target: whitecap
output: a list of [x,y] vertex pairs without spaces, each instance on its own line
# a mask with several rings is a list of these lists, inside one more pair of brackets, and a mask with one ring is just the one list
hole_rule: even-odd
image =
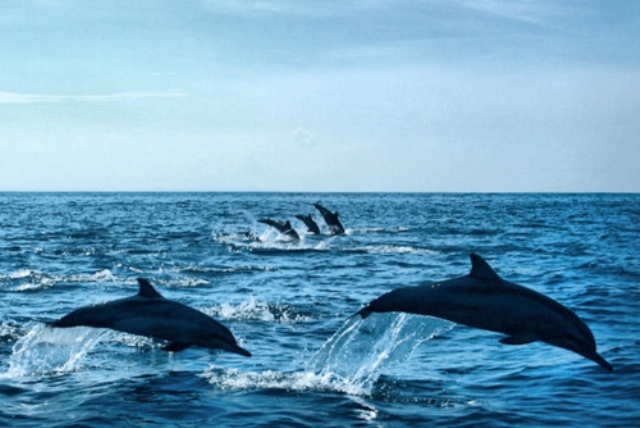
[[60,277],[59,280],[62,282],[80,282],[84,283],[107,282],[115,282],[117,279],[109,269],[104,269],[91,274],[78,274]]
[[351,249],[346,251],[365,252],[375,254],[437,254],[437,251],[424,248],[414,247],[410,246],[394,245],[373,245],[356,248]]

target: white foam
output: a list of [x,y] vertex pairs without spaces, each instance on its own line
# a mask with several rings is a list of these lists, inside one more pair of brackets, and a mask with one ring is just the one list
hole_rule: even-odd
[[366,391],[364,391],[356,385],[332,377],[325,374],[320,374],[309,371],[301,371],[289,373],[282,373],[270,370],[259,372],[243,372],[237,369],[230,369],[211,365],[201,376],[206,379],[215,387],[222,390],[280,389],[282,390],[302,392],[309,391],[331,391],[345,393],[351,395],[366,395]]
[[26,269],[21,269],[5,275],[0,275],[0,280],[7,279],[17,281],[29,279],[31,282],[26,282],[16,286],[13,290],[18,292],[27,291],[32,291],[51,287],[60,282],[81,283],[112,282],[116,282],[116,278],[109,269],[104,269],[91,274],[57,275],[50,275],[39,271]]
[[224,303],[217,307],[204,309],[203,312],[214,317],[220,317],[225,319],[246,320],[257,320],[267,322],[278,322],[282,323],[307,321],[308,317],[295,313],[292,307],[285,305],[272,305],[256,300],[252,295],[246,300],[236,304]]
[[21,329],[15,325],[7,323],[8,322],[4,322],[0,324],[0,337],[4,338],[13,339],[17,338],[19,336],[20,332]]
[[437,251],[432,250],[423,248],[419,248],[415,247],[398,245],[372,245],[353,249],[356,251],[364,251],[373,254],[437,254]]
[[28,278],[33,276],[42,275],[40,272],[35,271],[27,269],[21,269],[3,276],[10,279],[21,279]]

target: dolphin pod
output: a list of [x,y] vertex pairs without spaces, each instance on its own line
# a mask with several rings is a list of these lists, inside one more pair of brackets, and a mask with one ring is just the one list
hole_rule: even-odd
[[597,363],[606,370],[612,371],[613,367],[597,353],[595,339],[589,327],[573,312],[553,299],[530,289],[501,279],[483,258],[475,254],[471,254],[472,269],[468,275],[445,281],[395,289],[370,302],[357,313],[364,319],[374,312],[404,312],[413,314],[433,316],[468,326],[505,334],[508,335],[499,341],[504,344],[519,345],[539,341],[571,351]]
[[236,341],[230,330],[212,318],[201,312],[180,303],[162,297],[148,281],[138,277],[139,293],[133,296],[77,309],[50,324],[54,327],[70,327],[83,326],[110,329],[170,342],[163,350],[177,352],[193,346],[222,350],[250,357],[251,353],[237,345]]
[[[614,368],[596,351],[596,344],[592,331],[574,312],[549,297],[528,288],[502,279],[484,259],[476,254],[470,254],[472,268],[468,275],[448,280],[392,290],[371,301],[356,313],[365,319],[375,312],[400,312],[437,317],[467,326],[505,334],[499,342],[509,345],[520,345],[539,341],[568,350],[591,360],[610,372]],[[77,309],[48,325],[62,328],[80,326],[110,329],[166,341],[163,350],[177,352],[193,346],[222,350],[250,357],[251,353],[239,346],[230,330],[209,316],[183,304],[165,298],[146,280],[138,277],[139,293],[133,296]],[[300,239],[288,220],[284,222],[268,219],[257,220],[272,226],[293,239]],[[328,211],[318,204],[314,204],[321,212]]]

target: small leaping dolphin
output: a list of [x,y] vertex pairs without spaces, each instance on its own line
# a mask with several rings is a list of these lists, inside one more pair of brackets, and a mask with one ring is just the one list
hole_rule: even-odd
[[297,241],[300,240],[300,237],[289,221],[281,221],[270,219],[259,219],[258,222],[271,226],[278,230],[282,234],[293,240]]
[[212,318],[201,312],[180,303],[162,297],[148,281],[138,277],[139,291],[138,295],[103,303],[79,308],[49,325],[56,327],[66,327],[85,326],[99,328],[106,328],[171,342],[162,350],[177,352],[192,346],[197,346],[214,349],[219,349],[249,357],[252,355],[238,345],[230,330]]
[[519,345],[539,341],[571,351],[595,362],[611,372],[613,367],[597,353],[595,339],[589,327],[573,312],[553,299],[525,287],[506,281],[499,277],[486,261],[476,254],[471,254],[472,269],[469,275],[437,283],[395,289],[375,299],[358,312],[364,319],[374,312],[403,312],[437,317],[468,326],[506,334],[507,336],[499,341],[504,344]]
[[318,203],[314,203],[314,207],[320,212],[332,235],[343,235],[345,232],[345,230],[339,219],[339,215],[337,211],[333,213]]
[[320,230],[318,225],[314,220],[311,215],[295,215],[295,217],[303,222],[307,227],[309,233],[316,234],[320,234]]

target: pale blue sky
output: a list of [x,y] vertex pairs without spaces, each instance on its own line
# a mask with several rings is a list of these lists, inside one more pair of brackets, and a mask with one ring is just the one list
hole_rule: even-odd
[[261,1],[219,0],[0,0],[0,190],[364,191],[640,191],[640,1],[458,0],[265,0]]

